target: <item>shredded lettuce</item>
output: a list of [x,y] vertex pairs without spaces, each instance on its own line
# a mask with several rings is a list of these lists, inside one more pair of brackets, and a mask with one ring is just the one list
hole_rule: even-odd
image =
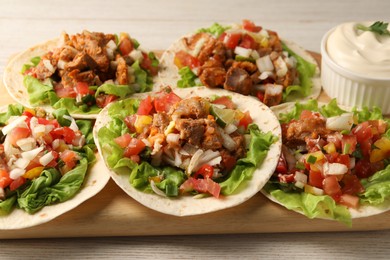
[[222,26],[222,25],[218,23],[214,23],[214,24],[207,28],[202,28],[197,31],[197,33],[202,32],[204,32],[209,33],[213,35],[217,38],[224,32],[232,27],[230,26]]
[[[136,113],[139,104],[139,100],[133,99],[127,99],[118,102],[110,106],[109,111],[112,120],[105,126],[99,129],[98,136],[103,152],[103,156],[109,167],[120,174],[130,174],[129,181],[132,186],[145,192],[152,192],[149,182],[149,177],[157,176],[162,174],[166,178],[160,183],[156,183],[157,187],[163,190],[169,196],[178,196],[178,189],[187,177],[183,170],[170,167],[155,167],[144,161],[138,165],[131,160],[123,157],[123,149],[118,146],[114,141],[115,138],[129,132],[127,127],[123,120],[125,116]],[[240,186],[246,181],[251,179],[254,171],[263,161],[271,145],[276,141],[276,137],[269,133],[264,133],[259,129],[257,125],[253,124],[248,127],[251,137],[250,147],[246,157],[238,160],[237,164],[228,177],[220,183],[222,193],[228,195],[238,191]]]
[[180,88],[184,88],[197,86],[196,85],[196,79],[198,78],[196,74],[193,73],[191,69],[187,66],[186,66],[182,68],[181,68],[178,73],[179,73],[181,79],[177,82],[177,86]]
[[29,97],[29,100],[32,105],[40,105],[48,102],[49,100],[49,92],[53,92],[53,88],[52,84],[48,83],[44,84],[39,80],[31,76],[27,75],[24,78],[24,86],[26,86]]
[[27,70],[31,68],[32,67],[36,67],[39,63],[41,59],[41,57],[39,56],[37,56],[30,59],[30,61],[32,63],[28,64],[24,64],[22,67],[21,72],[23,75],[26,71]]
[[131,66],[131,67],[134,71],[135,80],[137,91],[135,92],[144,92],[151,91],[152,89],[152,83],[153,81],[151,76],[149,76],[147,72],[140,67],[139,61],[135,61]]
[[379,205],[390,199],[390,164],[384,169],[377,172],[372,176],[366,179],[363,179],[361,182],[365,189],[364,193],[360,194],[360,201],[363,203],[367,203],[371,205]]
[[303,110],[318,111],[319,109],[317,100],[309,100],[308,102],[304,103],[302,103],[296,102],[294,108],[290,111],[286,113],[280,113],[278,116],[280,123],[286,123],[294,119],[299,119],[300,116]]
[[296,85],[288,86],[283,96],[283,101],[290,101],[296,98],[297,96],[304,97],[308,96],[311,92],[313,83],[311,78],[314,76],[316,69],[316,65],[309,62],[304,59],[289,48],[286,44],[282,42],[283,50],[288,51],[289,55],[294,57],[297,61],[297,70],[299,74],[300,85]]
[[124,85],[106,84],[102,84],[101,86],[97,87],[96,94],[95,92],[95,97],[99,96],[102,93],[109,94],[117,96],[121,98],[124,98],[129,95],[134,93],[135,91],[133,86],[128,85]]

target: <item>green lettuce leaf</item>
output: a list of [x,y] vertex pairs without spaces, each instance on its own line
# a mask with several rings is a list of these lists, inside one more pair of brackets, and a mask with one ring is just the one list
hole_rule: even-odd
[[32,105],[39,105],[47,103],[49,100],[49,92],[53,92],[53,87],[50,83],[46,83],[50,85],[43,84],[40,80],[28,75],[24,77],[24,81],[23,82],[27,89],[27,91],[29,95],[29,100]]
[[297,61],[297,70],[299,74],[300,85],[296,85],[288,86],[284,94],[283,99],[286,101],[290,101],[298,97],[305,97],[311,94],[312,88],[313,83],[311,78],[314,76],[316,69],[316,65],[309,62],[304,59],[289,48],[286,44],[282,42],[282,48],[289,53],[289,55],[294,57]]
[[248,151],[246,157],[242,158],[238,160],[236,165],[230,174],[228,179],[220,183],[221,188],[221,192],[226,195],[229,195],[236,191],[243,182],[251,179],[256,168],[262,163],[266,156],[270,147],[276,140],[274,136],[269,132],[265,134],[259,129],[257,125],[253,124],[248,127],[251,136],[251,140]]
[[99,96],[99,94],[103,93],[107,94],[111,94],[117,96],[121,98],[125,98],[125,97],[134,93],[135,93],[134,87],[129,85],[124,85],[106,84],[102,84],[101,86],[97,87],[97,90],[95,94],[95,97]]
[[65,201],[73,197],[79,190],[84,180],[88,166],[88,159],[82,158],[78,166],[67,173],[61,178],[61,174],[54,168],[45,169],[40,176],[32,181],[30,186],[19,195],[17,202],[20,208],[31,214],[36,212],[45,206]]
[[135,114],[137,111],[141,100],[137,99],[130,98],[128,99],[122,100],[114,103],[109,107],[108,112],[109,116],[121,119],[123,119],[128,115]]
[[30,62],[30,64],[25,64],[23,65],[21,70],[21,74],[24,74],[26,70],[30,69],[32,67],[36,67],[39,63],[41,59],[41,57],[39,56],[37,56],[30,59],[31,64]]
[[296,210],[301,212],[307,217],[312,219],[317,217],[321,218],[334,219],[346,224],[351,227],[352,221],[350,213],[346,207],[338,205],[335,202],[330,196],[318,196],[303,192],[301,193],[287,193],[279,189],[275,189],[275,188],[268,184],[265,186],[265,190],[279,202],[289,210]]
[[7,112],[0,113],[0,126],[4,126],[7,122],[10,117],[13,116],[18,116],[22,114],[24,110],[24,108],[22,105],[18,104],[9,104],[7,108]]
[[196,86],[196,81],[197,77],[188,66],[184,66],[186,67],[181,68],[178,73],[179,73],[181,79],[179,81],[178,79],[177,85],[179,88],[183,88],[192,87]]
[[223,26],[218,23],[214,23],[214,24],[207,28],[202,28],[197,31],[197,33],[202,32],[204,32],[209,33],[213,35],[217,38],[224,32],[232,27],[230,26]]
[[0,216],[9,214],[12,210],[14,207],[17,197],[18,196],[14,195],[0,202]]
[[361,182],[365,189],[364,193],[360,194],[360,201],[363,203],[367,203],[371,205],[379,205],[390,199],[390,164],[384,169],[377,172],[372,176],[367,179],[363,179]]
[[152,85],[153,81],[151,76],[148,75],[147,71],[143,70],[140,66],[139,61],[135,61],[131,66],[131,67],[134,71],[135,81],[137,88],[137,92],[147,92],[152,90]]
[[340,114],[346,113],[346,111],[342,109],[337,105],[337,101],[336,99],[332,99],[328,104],[321,107],[320,109],[320,113],[324,116],[328,118],[328,117],[332,117],[342,115]]
[[290,111],[286,113],[280,113],[278,116],[280,123],[286,123],[292,120],[293,119],[299,119],[300,116],[303,110],[318,111],[319,111],[318,103],[317,100],[309,100],[308,102],[304,103],[302,103],[296,102],[294,108]]
[[55,109],[65,108],[69,113],[92,114],[96,114],[100,112],[102,108],[97,107],[96,105],[90,106],[85,105],[85,104],[80,106],[76,105],[76,100],[72,98],[61,98],[51,106]]

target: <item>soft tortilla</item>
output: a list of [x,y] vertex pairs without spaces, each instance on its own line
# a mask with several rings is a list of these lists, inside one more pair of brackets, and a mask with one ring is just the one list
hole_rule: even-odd
[[[12,230],[26,228],[42,224],[47,222],[73,209],[94,196],[103,189],[108,182],[110,178],[109,174],[104,170],[105,168],[103,160],[98,156],[96,156],[96,162],[90,167],[83,184],[77,194],[72,198],[64,202],[46,206],[34,214],[30,214],[21,209],[15,208],[9,215],[0,215],[0,230]],[[8,111],[6,106],[0,108],[0,112]]]
[[[113,180],[130,196],[145,206],[157,211],[167,214],[179,216],[187,216],[207,213],[232,207],[242,203],[256,194],[265,184],[271,176],[276,167],[281,151],[281,128],[276,118],[269,108],[252,97],[247,97],[221,89],[216,89],[212,90],[199,87],[184,89],[175,89],[174,92],[178,95],[183,98],[194,96],[208,97],[214,95],[229,95],[238,106],[238,108],[244,111],[249,111],[254,121],[264,133],[270,131],[278,137],[278,141],[271,145],[266,158],[259,168],[255,171],[252,179],[237,193],[217,199],[213,197],[208,197],[200,199],[196,199],[191,196],[182,196],[176,199],[164,197],[154,194],[145,193],[134,188],[129,182],[129,177],[127,174],[123,175],[118,174],[114,171],[110,170],[110,174]],[[98,139],[98,131],[110,121],[107,108],[104,108],[98,116],[94,130],[94,137],[101,157],[104,158],[103,151]],[[144,97],[147,95],[137,95],[137,97]]]
[[[356,209],[349,208],[350,213],[352,218],[358,218],[376,215],[384,212],[390,210],[390,201],[386,202],[381,205],[377,206],[363,205]],[[293,102],[289,102],[276,106],[272,107],[271,109],[275,114],[277,117],[282,113],[286,113],[290,111],[294,108],[295,103]],[[262,188],[261,192],[272,201],[280,205],[284,206],[283,204],[278,201],[272,196],[263,189]],[[345,110],[350,110],[352,109],[344,106],[339,107]],[[294,211],[303,214],[303,212],[299,210],[292,210]],[[319,102],[319,106],[322,106],[327,104]]]
[[[170,86],[173,88],[177,86],[177,82],[181,79],[179,73],[178,69],[174,62],[175,53],[181,50],[187,50],[183,43],[183,38],[192,36],[190,35],[186,35],[175,42],[163,53],[160,62],[161,69],[157,81],[158,84],[155,86]],[[305,50],[301,47],[295,43],[287,40],[282,40],[290,49],[303,58],[307,61],[316,65],[316,70],[315,74],[312,78],[312,89],[311,94],[306,97],[302,98],[302,96],[292,97],[290,101],[316,99],[320,95],[321,89],[320,70],[318,65],[315,59]]]

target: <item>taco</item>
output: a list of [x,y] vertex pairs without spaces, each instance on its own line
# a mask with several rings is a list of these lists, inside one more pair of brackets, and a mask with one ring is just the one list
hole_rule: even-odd
[[310,218],[321,218],[332,219],[351,224],[353,218],[365,217],[381,213],[390,209],[390,134],[388,120],[383,118],[381,111],[377,107],[370,111],[366,108],[360,110],[354,109],[340,108],[334,98],[330,103],[320,105],[314,100],[304,103],[288,103],[271,108],[278,116],[282,126],[283,145],[281,157],[275,172],[263,190],[268,197],[287,208],[301,213]]
[[113,180],[129,195],[142,204],[157,211],[171,215],[182,216],[201,214],[216,211],[237,205],[247,200],[258,192],[267,181],[273,172],[280,154],[281,145],[280,141],[281,133],[280,126],[275,116],[265,105],[253,98],[222,90],[199,88],[164,90],[150,94],[113,103],[102,111],[97,118],[94,135],[99,152],[104,159]]
[[225,26],[215,23],[209,28],[203,28],[192,34],[183,37],[170,46],[163,54],[161,58],[161,70],[159,74],[160,84],[175,86],[182,88],[202,85],[211,88],[220,88],[246,95],[253,95],[268,106],[273,106],[288,101],[317,98],[321,91],[320,72],[316,62],[310,54],[293,42],[281,40],[276,32],[257,26],[252,21],[244,20],[241,25],[236,24],[229,26]]
[[105,186],[109,179],[109,175],[104,171],[104,162],[95,156],[96,146],[94,145],[92,133],[92,122],[88,120],[76,120],[69,116],[65,109],[55,110],[52,115],[41,109],[31,109],[18,105],[9,105],[8,108],[2,107],[0,115],[0,125],[6,125],[1,128],[0,161],[0,229],[19,229],[33,226],[47,222],[74,208],[99,192]]
[[63,33],[59,39],[51,40],[28,49],[12,59],[6,67],[4,75],[4,83],[11,96],[17,101],[27,107],[41,106],[50,112],[54,109],[66,107],[71,115],[80,118],[95,118],[101,108],[116,99],[126,97],[137,92],[146,92],[152,90],[154,78],[158,70],[158,61],[153,52],[147,53],[140,48],[138,42],[125,33],[118,35],[84,31],[74,35]]

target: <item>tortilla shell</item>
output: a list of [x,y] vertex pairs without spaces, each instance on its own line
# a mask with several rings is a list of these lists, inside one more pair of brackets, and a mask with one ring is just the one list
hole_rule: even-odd
[[[387,201],[379,206],[363,205],[362,205],[357,209],[355,209],[349,208],[350,213],[352,218],[358,218],[376,215],[387,211],[390,210],[390,201]],[[290,102],[275,106],[270,109],[275,113],[276,117],[277,115],[278,117],[280,113],[286,113],[290,111],[294,108],[295,102]],[[278,201],[272,196],[263,189],[262,188],[261,192],[272,201],[280,205],[284,206],[283,204]],[[345,110],[350,110],[352,109],[344,106],[339,107]],[[292,210],[294,211],[303,214],[303,212],[299,210]],[[319,106],[322,106],[327,104],[319,102]]]
[[[86,177],[82,186],[78,193],[72,198],[64,202],[46,206],[34,214],[30,214],[21,209],[15,208],[13,210],[9,215],[0,215],[0,230],[9,230],[26,228],[42,224],[47,222],[75,208],[98,193],[98,192],[102,190],[108,182],[110,178],[109,174],[102,169],[105,169],[103,160],[98,156],[96,156],[96,161],[89,169],[86,175]],[[5,112],[8,107],[1,107],[0,112]]]
[[[174,89],[177,85],[177,81],[181,79],[179,74],[179,70],[174,62],[175,53],[181,50],[187,50],[183,43],[183,38],[191,36],[192,35],[188,35],[181,38],[172,44],[162,55],[160,62],[161,67],[155,88],[158,86],[170,86]],[[316,65],[315,75],[311,78],[313,83],[312,88],[311,94],[304,98],[300,96],[292,99],[291,101],[299,100],[303,100],[316,99],[320,95],[321,91],[321,87],[320,70],[318,65],[315,59],[305,50],[297,44],[291,41],[285,40],[281,40],[293,51],[307,61]]]
[[[228,196],[222,196],[218,199],[211,197],[197,199],[190,196],[182,196],[175,198],[162,197],[158,195],[145,193],[134,188],[129,182],[129,174],[121,175],[110,169],[111,176],[115,183],[120,187],[130,196],[143,205],[157,211],[167,214],[178,216],[186,216],[202,214],[224,209],[235,206],[244,202],[256,194],[265,184],[271,176],[274,171],[281,152],[281,128],[276,118],[269,108],[252,97],[247,97],[221,89],[216,89],[212,90],[202,87],[196,87],[185,89],[175,89],[174,92],[182,98],[194,96],[208,97],[214,95],[229,95],[242,111],[249,111],[254,121],[263,132],[271,132],[279,139],[270,148],[265,159],[259,168],[255,171],[251,180],[245,183],[245,187],[241,186],[240,191]],[[105,158],[104,153],[98,139],[98,132],[100,128],[106,125],[110,120],[107,107],[102,110],[97,119],[94,130],[94,136],[100,155]],[[137,94],[138,97],[146,97],[145,92],[143,95]]]

